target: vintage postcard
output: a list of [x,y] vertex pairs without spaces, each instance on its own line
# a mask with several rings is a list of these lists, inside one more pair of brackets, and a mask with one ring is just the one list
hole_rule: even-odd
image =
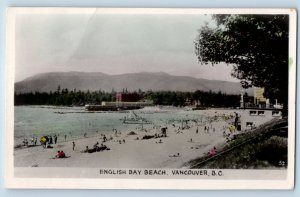
[[6,119],[6,188],[130,189],[292,189],[294,185],[295,139],[296,29],[296,9],[186,9],[98,8],[7,8]]

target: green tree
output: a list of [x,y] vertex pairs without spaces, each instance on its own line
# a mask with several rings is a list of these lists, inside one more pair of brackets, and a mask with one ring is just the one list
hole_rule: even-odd
[[195,42],[196,54],[199,61],[203,64],[211,63],[214,65],[223,62],[233,65],[232,76],[241,80],[241,83],[244,88],[255,86],[265,88],[265,96],[271,99],[277,98],[282,103],[286,105],[288,100],[288,54],[289,20],[288,15],[214,15],[213,19],[216,23],[210,26],[206,25],[199,30],[199,35]]
[[56,93],[59,94],[60,94],[61,89],[60,85],[58,85]]

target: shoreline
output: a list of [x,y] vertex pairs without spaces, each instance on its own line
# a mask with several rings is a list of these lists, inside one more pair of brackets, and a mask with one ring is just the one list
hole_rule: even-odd
[[[144,135],[152,136],[161,134],[160,126],[155,125],[151,128],[145,126],[147,131],[141,130],[133,130],[137,135],[128,135],[129,131],[120,131],[116,137],[113,132],[100,132],[94,136],[67,141],[54,144],[52,149],[45,149],[40,146],[28,148],[14,149],[15,167],[29,167],[33,166],[46,167],[87,167],[132,168],[143,168],[147,167],[152,168],[182,168],[183,164],[190,160],[205,154],[212,148],[227,141],[223,135],[224,128],[229,126],[229,120],[224,121],[220,115],[216,121],[209,123],[211,118],[215,117],[215,113],[210,110],[205,120],[200,122],[189,121],[186,129],[179,129],[182,123],[172,122],[163,126],[167,126],[167,137],[154,138],[148,139],[142,139]],[[102,143],[110,149],[105,151],[90,153],[80,153],[88,146],[90,149],[96,142]],[[63,150],[69,158],[63,159],[52,159],[58,150]],[[106,135],[107,139],[112,135],[113,139],[103,143],[103,139],[101,135]],[[211,127],[210,132],[204,131],[204,127]],[[72,150],[72,142],[75,141],[75,151]],[[198,126],[198,134],[196,132]]]
[[[216,146],[216,152],[222,151],[222,147],[226,145],[227,139],[245,131],[233,131],[230,129],[234,120],[236,111],[242,114],[242,111],[234,110],[201,110],[201,113],[193,112],[198,114],[198,119],[194,119],[190,117],[186,116],[187,120],[178,121],[181,119],[170,119],[161,124],[152,124],[144,125],[139,129],[140,125],[128,127],[125,124],[123,129],[117,131],[114,129],[110,131],[94,131],[92,137],[89,132],[87,137],[80,137],[77,134],[76,139],[67,138],[67,140],[63,142],[63,133],[60,137],[57,144],[52,144],[53,148],[49,149],[45,149],[41,146],[26,148],[14,149],[14,167],[53,167],[108,168],[189,168],[189,166],[184,166],[191,160],[205,156]],[[90,153],[83,153],[87,146],[90,150],[98,142],[99,147],[105,146],[110,150],[106,150]],[[54,159],[57,152],[63,150],[68,158],[60,159]],[[167,128],[166,133],[168,137],[162,137],[162,128]],[[73,140],[76,145],[73,152]],[[104,135],[109,140],[103,140]],[[244,115],[247,114],[244,110]]]

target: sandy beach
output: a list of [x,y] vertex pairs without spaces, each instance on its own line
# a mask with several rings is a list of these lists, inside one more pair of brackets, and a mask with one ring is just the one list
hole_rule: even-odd
[[[190,160],[202,156],[211,150],[214,146],[217,147],[217,151],[226,143],[226,139],[223,134],[224,131],[229,132],[228,128],[234,119],[234,112],[230,110],[218,112],[214,110],[205,110],[207,119],[200,121],[188,121],[182,130],[182,123],[175,122],[167,124],[167,137],[163,137],[147,139],[141,139],[146,135],[152,136],[156,134],[160,135],[162,126],[156,125],[145,125],[143,130],[141,129],[117,131],[117,136],[115,131],[107,132],[99,132],[95,136],[74,140],[52,144],[53,148],[45,148],[38,146],[27,148],[15,149],[14,156],[15,167],[86,167],[91,168],[95,167],[108,168],[185,168],[184,164]],[[83,153],[87,146],[91,148],[99,141],[99,147],[102,143],[110,149],[98,152],[90,153]],[[69,158],[54,158],[58,150],[63,150]],[[109,139],[103,143],[103,134]],[[128,135],[132,131],[137,135]],[[74,151],[72,150],[74,141],[75,145]],[[204,129],[209,127],[209,131]]]

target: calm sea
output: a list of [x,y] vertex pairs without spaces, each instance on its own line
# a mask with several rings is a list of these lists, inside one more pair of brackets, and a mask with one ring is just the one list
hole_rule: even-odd
[[174,108],[168,107],[166,108],[150,107],[139,110],[134,110],[135,114],[146,119],[153,124],[138,125],[136,124],[124,124],[122,119],[126,116],[131,117],[133,113],[127,112],[118,112],[88,113],[81,107],[64,107],[42,106],[16,106],[15,109],[15,133],[14,131],[15,144],[21,144],[24,138],[29,139],[33,137],[40,137],[43,135],[59,135],[58,141],[64,140],[64,136],[67,135],[67,140],[71,140],[77,138],[82,138],[85,132],[89,136],[95,135],[101,133],[113,134],[113,129],[116,129],[121,132],[128,132],[138,127],[149,128],[155,126],[164,126],[169,125],[169,123],[181,124],[182,120],[193,120],[202,121],[203,116],[201,111],[188,111],[182,108]]

